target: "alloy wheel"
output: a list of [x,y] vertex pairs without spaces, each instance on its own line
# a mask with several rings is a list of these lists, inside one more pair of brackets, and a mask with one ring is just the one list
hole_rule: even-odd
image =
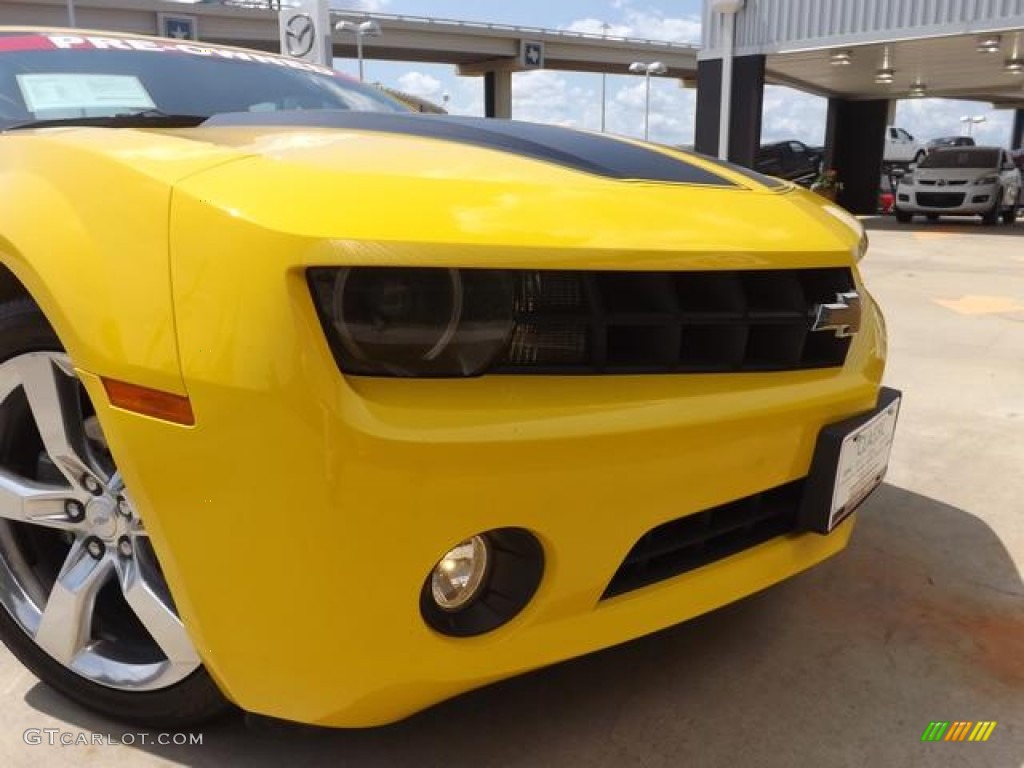
[[113,461],[92,406],[67,355],[57,352],[30,352],[0,363],[0,604],[35,644],[66,668],[87,680],[110,688],[129,691],[151,691],[166,688],[186,678],[200,666],[200,660],[179,617],[144,526]]

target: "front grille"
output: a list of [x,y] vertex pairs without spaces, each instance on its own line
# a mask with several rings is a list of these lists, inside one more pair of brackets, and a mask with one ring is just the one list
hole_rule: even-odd
[[806,481],[802,479],[784,485],[663,524],[646,533],[632,548],[601,597],[605,599],[668,579],[725,558],[784,534],[792,532],[797,528],[799,509]]
[[514,323],[510,344],[491,370],[502,373],[592,374],[597,373],[689,373],[798,370],[843,365],[851,341],[829,332],[810,332],[818,303],[835,302],[836,294],[854,290],[853,276],[847,267],[785,270],[689,272],[598,272],[542,271],[525,273],[515,289]]
[[960,206],[963,204],[965,196],[963,193],[954,193],[948,192],[944,193],[920,192],[917,195],[917,203],[922,206],[941,208],[951,208]]
[[918,180],[921,185],[928,186],[962,186],[967,184],[967,180],[951,180],[941,183],[934,180],[922,180]]

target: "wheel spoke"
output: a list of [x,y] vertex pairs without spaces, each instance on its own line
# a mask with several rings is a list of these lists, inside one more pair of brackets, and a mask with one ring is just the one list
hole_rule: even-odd
[[75,487],[86,473],[98,474],[87,459],[85,429],[78,389],[79,385],[53,357],[45,354],[31,354],[20,358],[16,363],[32,415],[35,421],[46,452],[59,469]]
[[172,664],[196,665],[199,661],[194,648],[180,619],[172,608],[149,583],[137,558],[122,560],[118,567],[122,591],[128,603],[154,640]]
[[86,550],[82,542],[78,541],[73,545],[52,589],[35,635],[36,642],[52,656],[63,664],[69,665],[89,641],[90,637],[96,596],[112,570],[112,563],[107,557],[97,561]]
[[14,476],[0,469],[0,519],[34,524],[64,530],[75,530],[81,528],[81,521],[75,522],[68,517],[66,504],[73,499],[68,490],[39,484]]

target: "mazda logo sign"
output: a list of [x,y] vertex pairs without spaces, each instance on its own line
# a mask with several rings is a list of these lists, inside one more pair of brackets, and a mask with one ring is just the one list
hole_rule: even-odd
[[312,18],[306,14],[297,14],[287,21],[285,27],[285,38],[287,53],[291,56],[299,58],[305,57],[313,50],[316,40],[315,24]]

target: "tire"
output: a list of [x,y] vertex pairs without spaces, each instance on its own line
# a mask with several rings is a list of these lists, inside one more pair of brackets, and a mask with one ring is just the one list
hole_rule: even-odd
[[902,224],[911,223],[914,216],[910,213],[897,208],[895,212],[896,221]]
[[927,220],[931,222],[935,222],[939,220],[940,216],[939,214],[931,213],[930,213],[926,215]]
[[990,210],[982,215],[982,224],[986,226],[996,226],[999,222],[1002,197],[1002,189],[997,194]]
[[1009,225],[1015,224],[1018,214],[1020,205],[1019,200],[1002,212],[1002,220],[1004,224]]
[[[43,682],[81,705],[121,721],[151,728],[180,729],[213,719],[233,710],[200,661],[176,612],[148,538],[110,456],[91,405],[56,336],[39,309],[26,299],[0,304],[0,466],[5,482],[0,485],[0,638],[13,654]],[[45,443],[37,426],[40,418],[48,419]]]

